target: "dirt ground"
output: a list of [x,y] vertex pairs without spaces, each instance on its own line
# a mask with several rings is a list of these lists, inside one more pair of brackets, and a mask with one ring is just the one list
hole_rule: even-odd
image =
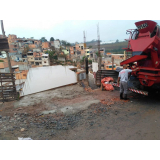
[[99,89],[92,90],[90,89],[86,90],[77,84],[76,85],[68,86],[23,97],[23,98],[15,102],[7,102],[0,105],[0,140],[18,140],[18,137],[29,137],[35,140],[146,140],[154,140],[160,139],[160,104],[159,95],[153,95],[148,97],[130,92],[129,93],[130,101],[119,100],[119,90],[117,87],[113,92],[106,91],[102,91]]

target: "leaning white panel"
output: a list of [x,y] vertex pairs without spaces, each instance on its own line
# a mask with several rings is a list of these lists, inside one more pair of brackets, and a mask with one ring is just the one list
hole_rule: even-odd
[[68,85],[70,84],[77,83],[77,78],[76,73],[70,70],[69,68],[73,68],[73,66],[64,66],[59,65],[55,66],[41,67],[34,68],[30,68],[28,74],[27,73],[27,78],[25,82],[24,86],[21,92],[20,91],[20,96],[23,96],[39,92],[55,88],[62,86]]

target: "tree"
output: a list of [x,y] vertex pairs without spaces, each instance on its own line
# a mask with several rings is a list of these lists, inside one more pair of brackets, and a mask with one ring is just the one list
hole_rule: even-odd
[[61,44],[64,46],[66,46],[67,41],[63,40],[61,40]]
[[52,37],[51,36],[50,41],[54,41],[54,38]]
[[26,55],[28,53],[29,49],[30,49],[28,45],[26,47],[25,45],[24,51],[23,49],[22,55]]
[[55,47],[53,46],[52,46],[49,48],[53,51],[55,51]]
[[55,51],[45,51],[46,54],[50,54],[49,55],[50,60],[54,60],[53,59],[57,60],[57,56]]
[[72,45],[68,42],[67,41],[66,46],[70,46]]
[[92,46],[89,46],[89,48],[92,48]]
[[117,43],[120,41],[117,39],[116,42]]
[[44,37],[43,36],[40,40],[43,42],[47,42],[47,39]]
[[88,60],[88,63],[91,64],[92,64],[92,60]]

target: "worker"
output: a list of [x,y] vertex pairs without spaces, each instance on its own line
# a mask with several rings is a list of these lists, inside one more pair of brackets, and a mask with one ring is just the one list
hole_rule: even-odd
[[[133,69],[135,70],[127,69],[127,65],[125,65],[127,64],[123,65],[123,71],[122,69],[119,73],[118,80],[117,82],[119,86],[119,80],[120,82],[120,99],[128,100],[127,96],[128,86],[128,73],[130,73],[130,72],[138,70],[140,68]],[[123,96],[123,92],[124,94],[124,99]]]

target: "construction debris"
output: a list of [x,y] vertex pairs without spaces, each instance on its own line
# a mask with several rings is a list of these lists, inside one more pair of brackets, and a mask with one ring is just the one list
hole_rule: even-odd
[[21,128],[21,132],[25,131],[25,129],[23,128]]
[[101,88],[102,86],[102,91],[104,89],[108,91],[113,91],[114,89],[112,85],[110,84],[109,83],[114,81],[112,77],[106,77],[101,80],[101,86],[102,84]]

